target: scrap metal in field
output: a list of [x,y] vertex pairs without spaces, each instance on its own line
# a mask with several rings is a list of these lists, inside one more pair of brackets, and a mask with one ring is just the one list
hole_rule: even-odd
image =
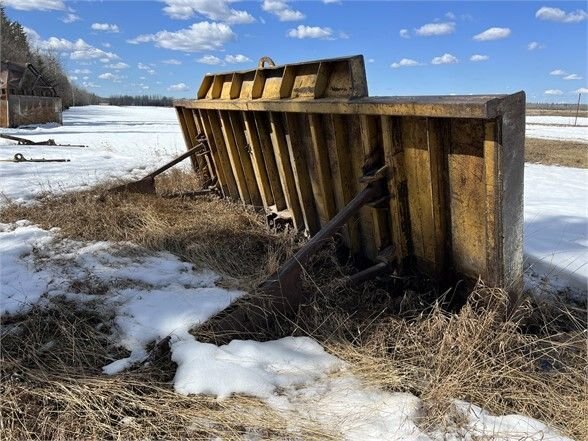
[[369,97],[362,56],[265,67],[263,62],[254,70],[205,75],[195,100],[177,100],[175,106],[188,149],[192,149],[206,139],[209,150],[191,160],[195,169],[205,171],[225,197],[264,209],[270,219],[286,219],[312,238],[264,287],[282,294],[291,305],[299,303],[294,286],[304,263],[322,242],[344,226],[343,241],[352,253],[372,262],[372,266],[357,275],[358,281],[382,273],[402,272],[417,269],[436,278],[483,279],[488,285],[520,290],[522,282],[523,186],[525,119],[525,94],[469,96]]
[[62,124],[62,102],[55,89],[37,70],[31,63],[21,64],[3,60],[0,64],[0,127],[16,127],[27,124],[36,124],[52,122]]

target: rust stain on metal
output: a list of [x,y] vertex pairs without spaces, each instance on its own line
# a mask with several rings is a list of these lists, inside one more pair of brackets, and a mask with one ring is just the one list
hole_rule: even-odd
[[40,74],[31,63],[21,64],[3,60],[0,64],[0,127],[17,127],[21,125],[53,122],[62,123],[62,100],[57,95],[54,87],[44,78]]

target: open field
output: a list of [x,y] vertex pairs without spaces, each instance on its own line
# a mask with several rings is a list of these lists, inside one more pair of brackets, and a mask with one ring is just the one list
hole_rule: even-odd
[[[547,115],[560,116],[575,117],[576,113],[576,109],[562,109],[540,108],[531,108],[527,107],[526,114],[529,116],[540,116]],[[588,111],[581,109],[578,113],[578,117],[588,117]]]
[[549,165],[557,165],[571,167],[588,168],[588,119],[582,112],[576,121],[575,112],[552,110],[550,114],[536,109],[530,109],[527,113],[526,125],[525,162]]
[[[0,415],[3,439],[244,439],[454,440],[467,439],[552,440],[587,439],[585,383],[586,347],[585,278],[588,273],[585,249],[586,206],[579,196],[586,185],[586,169],[528,164],[525,171],[525,246],[528,262],[527,293],[519,304],[512,305],[503,291],[478,285],[465,302],[457,298],[455,289],[441,294],[434,285],[417,277],[382,279],[351,287],[347,278],[355,269],[331,240],[305,269],[303,288],[310,300],[288,318],[268,309],[265,323],[248,334],[231,335],[216,333],[217,313],[232,303],[237,307],[260,293],[255,288],[307,240],[290,232],[268,230],[263,214],[243,206],[214,198],[164,198],[161,193],[198,189],[200,178],[179,168],[158,178],[159,195],[108,194],[103,191],[124,176],[137,177],[182,149],[169,109],[116,109],[124,124],[110,120],[93,107],[91,118],[78,108],[64,127],[39,129],[32,136],[43,140],[61,130],[67,143],[82,140],[90,146],[86,151],[44,150],[42,154],[69,154],[73,162],[51,165],[0,163],[5,197],[0,204],[0,280],[2,287],[0,348],[2,388]],[[3,155],[12,155],[20,147],[0,145]],[[547,146],[566,141],[538,140]],[[39,191],[38,182],[51,183]]]
[[588,144],[581,142],[553,140],[532,138],[527,137],[525,143],[525,162],[549,165],[557,165],[569,167],[588,168]]

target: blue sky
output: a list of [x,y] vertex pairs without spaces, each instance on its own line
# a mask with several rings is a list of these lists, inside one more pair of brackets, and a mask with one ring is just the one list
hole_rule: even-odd
[[205,0],[122,1],[3,0],[9,17],[22,23],[37,46],[59,53],[73,80],[100,95],[149,93],[185,97],[193,97],[203,75],[208,72],[241,70],[254,67],[261,56],[270,55],[278,64],[362,53],[365,57],[370,95],[404,95],[504,93],[525,90],[529,101],[575,102],[578,90],[588,95],[588,15],[585,2],[537,2],[531,1],[501,2],[336,1],[332,0],[302,1],[267,0],[259,1]]

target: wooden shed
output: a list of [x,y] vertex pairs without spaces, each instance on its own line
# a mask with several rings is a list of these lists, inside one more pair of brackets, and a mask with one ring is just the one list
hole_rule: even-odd
[[62,123],[62,103],[61,98],[57,96],[55,89],[30,63],[24,64],[15,63],[3,60],[0,64],[0,127],[17,127],[21,125],[39,124],[51,122]]

